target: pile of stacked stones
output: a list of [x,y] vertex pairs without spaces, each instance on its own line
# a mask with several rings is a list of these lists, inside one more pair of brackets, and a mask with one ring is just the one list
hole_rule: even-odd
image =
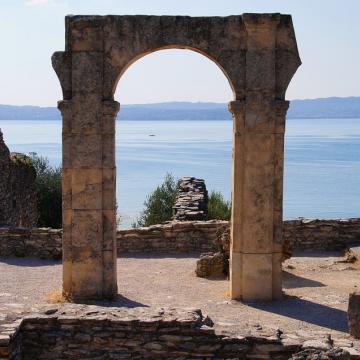
[[197,220],[206,220],[207,216],[208,196],[204,179],[199,179],[192,177],[182,177],[179,181],[177,187],[177,195],[175,203],[173,207],[174,213],[174,220],[180,221]]
[[205,277],[228,275],[229,273],[230,244],[230,227],[225,227],[218,230],[216,244],[218,251],[214,252],[209,252],[201,254],[199,260],[197,260],[196,269],[195,271],[197,276],[200,277],[207,278]]

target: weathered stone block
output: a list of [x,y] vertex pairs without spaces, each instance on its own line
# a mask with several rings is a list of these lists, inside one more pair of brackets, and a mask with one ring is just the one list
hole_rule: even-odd
[[113,101],[103,101],[102,103],[103,107],[102,108],[103,112],[102,127],[102,133],[105,134],[115,134],[115,128],[116,116],[119,110],[120,106],[119,102]]
[[103,240],[102,249],[105,250],[114,250],[116,233],[116,218],[115,209],[111,209],[113,210],[103,210],[102,214],[103,214],[102,222],[103,224]]
[[273,162],[274,154],[274,142],[273,135],[265,134],[253,134],[244,136],[244,161],[243,192],[242,197],[237,200],[243,203],[246,209],[241,216],[242,238],[236,241],[241,241],[242,247],[242,252],[249,253],[268,253],[272,252],[273,246],[273,205],[274,201],[273,196],[273,186],[274,166]]
[[71,292],[70,297],[75,301],[79,300],[92,298],[93,299],[101,299],[103,295],[103,285],[104,285],[102,256],[101,252],[96,256],[86,256],[89,254],[82,254],[78,259],[74,259],[72,263],[71,272],[72,275],[71,280]]
[[242,274],[241,278],[242,284],[242,298],[244,301],[259,300],[266,300],[268,301],[273,300],[273,254],[242,254],[242,268],[241,272]]
[[66,47],[74,52],[77,51],[103,51],[103,22],[101,18],[94,16],[83,17],[81,16],[73,16],[71,15],[66,17],[66,24],[68,32],[66,42]]
[[[72,93],[73,97],[77,94],[94,94],[98,96],[102,93],[103,69],[103,54],[100,52],[94,52],[88,51],[86,52],[74,52],[72,55]],[[72,104],[76,104],[75,100]]]
[[103,296],[108,299],[114,298],[117,294],[117,256],[115,246],[109,250],[104,250],[102,255],[103,257],[103,277],[104,281],[103,286]]
[[63,211],[71,209],[72,203],[72,169],[66,168],[62,168],[62,173],[61,171],[62,179],[62,207]]
[[[72,225],[71,236],[73,253],[73,259],[79,259],[80,261],[82,255],[87,254],[90,258],[93,254],[95,256],[102,248],[102,237],[103,233],[102,220],[102,210],[72,210]],[[79,248],[79,251],[75,250]]]
[[350,294],[349,298],[348,313],[348,319],[349,333],[354,337],[360,339],[360,292],[355,292]]
[[102,149],[103,160],[102,158],[104,168],[114,168],[115,166],[115,134],[103,134],[102,136],[103,150]]
[[71,150],[72,168],[79,168],[83,167],[96,168],[102,168],[102,143],[101,134],[73,134],[71,138]]
[[71,185],[72,193],[71,195],[72,199],[72,209],[79,209],[98,210],[102,209],[102,169],[96,168],[90,169],[77,169],[72,172],[72,181]]
[[197,260],[196,268],[195,272],[198,277],[213,277],[222,276],[226,274],[227,268],[227,263],[223,253],[218,252],[216,253],[207,253],[201,254],[199,260]]
[[63,133],[62,136],[62,167],[65,168],[71,168],[72,166],[72,135],[67,133]]
[[71,133],[76,134],[100,134],[102,126],[102,109],[101,96],[98,94],[89,93],[87,94],[74,94],[72,102],[72,114]]
[[116,197],[116,169],[114,168],[103,168],[103,181],[102,186],[103,204],[102,206],[104,210],[115,210],[115,205],[116,205],[115,201]]

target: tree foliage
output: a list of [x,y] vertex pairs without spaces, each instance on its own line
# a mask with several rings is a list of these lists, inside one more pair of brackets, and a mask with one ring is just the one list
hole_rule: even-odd
[[173,210],[172,208],[175,202],[176,197],[176,193],[177,183],[172,174],[167,173],[162,184],[156,187],[154,191],[148,195],[144,203],[144,209],[140,215],[137,221],[133,225],[133,227],[148,226],[161,223],[167,221],[171,220],[173,216]]
[[231,216],[231,207],[230,202],[226,201],[221,193],[217,191],[212,191],[209,196],[208,201],[208,219],[226,220],[230,220]]
[[62,224],[62,200],[61,177],[61,167],[54,167],[50,166],[49,161],[46,157],[39,156],[35,153],[30,153],[31,160],[36,172],[37,205],[38,215],[38,227],[44,227],[61,228]]

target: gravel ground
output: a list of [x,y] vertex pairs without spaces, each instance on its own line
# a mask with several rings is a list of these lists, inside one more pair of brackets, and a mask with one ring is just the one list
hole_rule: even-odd
[[[199,308],[211,317],[219,331],[248,333],[255,329],[260,332],[273,333],[279,328],[288,333],[295,332],[325,334],[330,333],[334,336],[344,336],[347,331],[347,308],[348,294],[360,287],[360,272],[351,264],[342,262],[343,258],[339,253],[300,253],[284,263],[284,300],[270,303],[243,303],[232,301],[228,298],[228,282],[225,278],[215,279],[203,279],[195,277],[194,270],[198,254],[184,255],[137,255],[118,258],[118,276],[119,300],[105,305],[134,307],[141,306]],[[61,278],[62,268],[59,262],[25,258],[0,258],[0,321],[5,319],[7,313],[17,314],[45,303],[47,294],[61,288]]]

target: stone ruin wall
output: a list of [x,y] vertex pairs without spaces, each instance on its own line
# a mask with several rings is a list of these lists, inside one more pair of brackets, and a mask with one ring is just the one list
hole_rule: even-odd
[[329,359],[350,360],[351,347],[346,347],[341,339],[337,340],[331,345],[324,339],[315,340],[304,337],[283,335],[279,337],[274,334],[262,335],[252,332],[242,336],[217,334],[210,319],[202,315],[200,310],[133,308],[135,309],[101,307],[66,304],[68,305],[53,306],[27,316],[19,321],[9,325],[3,333],[0,328],[0,358],[6,360],[55,359],[69,360],[74,359],[203,359],[274,359],[282,360],[291,359]]
[[[142,228],[121,230],[117,231],[117,247],[118,255],[125,253],[158,252],[169,252],[178,253],[218,251],[218,235],[230,227],[228,221],[211,221],[195,221],[171,222]],[[351,244],[360,241],[360,217],[351,219],[323,220],[309,220],[301,219],[283,221],[283,234],[284,238],[294,250],[317,251],[331,251],[344,249]],[[24,256],[48,259],[60,259],[62,252],[62,229],[36,229],[0,228],[0,256]]]
[[28,157],[19,153],[11,153],[4,142],[2,133],[0,129],[0,226],[32,227],[36,225],[37,221],[37,203],[35,182],[36,174],[34,167],[32,166]]

